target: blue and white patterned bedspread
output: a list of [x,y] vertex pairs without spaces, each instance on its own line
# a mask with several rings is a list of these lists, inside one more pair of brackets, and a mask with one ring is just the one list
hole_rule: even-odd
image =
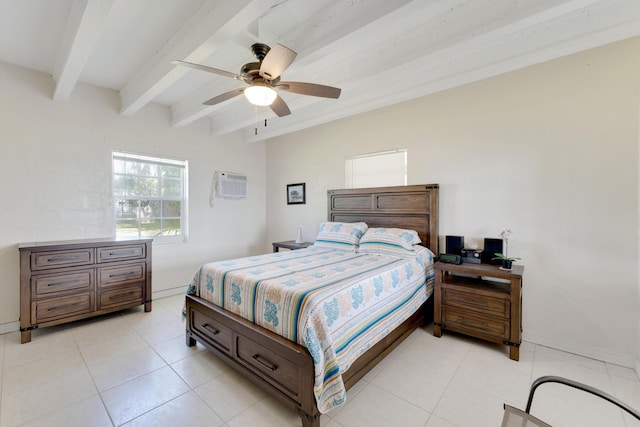
[[319,411],[324,413],[345,402],[346,394],[341,375],[358,357],[414,313],[433,292],[433,255],[428,249],[420,247],[415,258],[401,258],[371,254],[358,254],[353,252],[313,246],[309,248],[204,264],[196,273],[188,288],[187,293],[196,295],[307,348],[313,358],[315,371],[314,391]]

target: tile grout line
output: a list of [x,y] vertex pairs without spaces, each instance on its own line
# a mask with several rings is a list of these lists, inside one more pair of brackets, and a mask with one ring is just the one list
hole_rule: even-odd
[[425,424],[425,427],[427,423],[428,423],[432,416],[436,415],[437,417],[446,421],[447,422],[455,425],[454,422],[443,417],[435,414],[436,410],[440,404],[443,398],[450,386],[463,363],[466,358],[471,350],[471,346],[468,346],[463,357],[461,359],[457,367],[453,373],[452,373],[446,386],[443,390],[441,394],[433,408],[433,411],[430,411],[430,415]]
[[115,422],[110,413],[104,401],[101,393],[99,390],[94,377],[80,348],[80,346],[74,335],[72,334],[73,339],[76,346],[79,354],[83,362],[84,366],[88,373],[94,385],[96,392],[105,412],[107,415],[112,426],[116,426]]

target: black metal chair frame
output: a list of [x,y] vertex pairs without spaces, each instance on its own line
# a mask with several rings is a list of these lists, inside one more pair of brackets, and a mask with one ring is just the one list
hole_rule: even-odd
[[639,412],[610,394],[604,392],[588,385],[584,384],[568,379],[556,376],[544,376],[537,379],[533,382],[531,387],[525,412],[529,414],[536,389],[541,385],[545,383],[558,383],[584,391],[606,400],[622,409],[640,421],[640,412]]

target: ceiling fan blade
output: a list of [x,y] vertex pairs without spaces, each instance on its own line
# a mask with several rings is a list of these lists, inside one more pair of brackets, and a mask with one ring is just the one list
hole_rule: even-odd
[[199,64],[179,60],[175,60],[170,62],[175,65],[181,65],[200,70],[240,80],[245,81],[247,80],[243,77],[234,73]]
[[302,82],[281,82],[276,87],[283,90],[298,94],[315,96],[320,97],[338,99],[341,93],[341,89],[329,86]]
[[277,96],[273,103],[269,106],[275,114],[279,117],[283,117],[291,114],[291,112],[289,108],[283,99],[279,96]]
[[219,103],[223,102],[234,97],[243,93],[244,89],[245,88],[241,88],[239,89],[235,89],[231,91],[221,94],[208,100],[203,103],[205,105],[215,105]]
[[297,53],[290,49],[280,44],[276,44],[273,48],[271,48],[263,60],[259,72],[260,76],[267,80],[274,80],[280,76],[291,64],[297,55]]

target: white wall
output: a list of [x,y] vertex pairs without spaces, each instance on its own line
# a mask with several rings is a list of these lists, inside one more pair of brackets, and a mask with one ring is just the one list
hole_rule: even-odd
[[[267,141],[267,236],[270,241],[295,238],[296,223],[304,223],[307,240],[313,240],[319,223],[326,218],[326,190],[344,187],[344,159],[352,155],[408,147],[409,184],[440,183],[440,235],[464,235],[467,243],[473,238],[494,237],[507,225],[514,231],[508,254],[521,257],[524,265],[523,317],[524,339],[632,367],[638,354],[638,106],[640,102],[640,37],[415,100]],[[307,205],[286,206],[285,184],[305,181],[307,188]]]
[[[19,316],[19,266],[18,243],[26,242],[113,236],[113,205],[111,193],[111,150],[117,150],[189,160],[189,238],[188,243],[153,245],[153,296],[183,292],[199,264],[205,261],[262,252],[265,240],[265,143],[244,144],[239,133],[222,138],[210,135],[208,122],[204,120],[182,128],[171,128],[169,108],[152,103],[133,117],[119,116],[120,101],[116,92],[80,84],[66,104],[51,100],[54,85],[50,76],[33,71],[0,63],[0,227],[0,333],[17,328]],[[209,207],[209,193],[214,170],[228,170],[247,173],[249,180],[249,198],[235,201],[215,199],[213,207]]]

